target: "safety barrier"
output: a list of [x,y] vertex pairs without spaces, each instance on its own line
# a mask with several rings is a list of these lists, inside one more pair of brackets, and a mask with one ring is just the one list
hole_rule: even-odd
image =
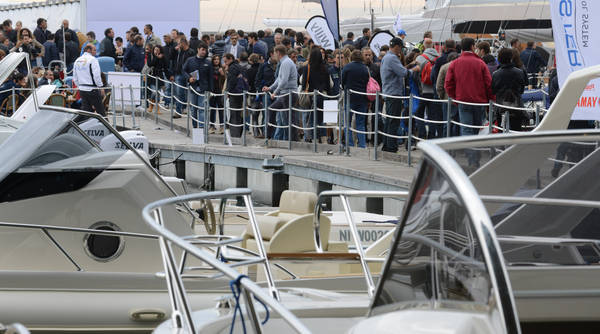
[[[538,104],[530,108],[502,105],[491,101],[487,103],[470,103],[449,98],[445,100],[428,98],[413,95],[407,96],[394,96],[381,93],[368,93],[348,90],[332,97],[319,91],[307,92],[287,92],[276,96],[263,92],[224,93],[198,92],[189,85],[184,86],[179,83],[148,75],[144,81],[147,89],[156,99],[146,98],[146,104],[169,110],[171,115],[170,126],[174,128],[173,118],[184,116],[175,106],[176,103],[188,109],[186,131],[190,137],[192,127],[213,128],[222,128],[224,133],[233,130],[241,137],[241,144],[246,147],[248,132],[259,138],[264,135],[266,144],[269,140],[269,134],[272,140],[284,140],[288,142],[288,149],[292,150],[293,134],[297,131],[304,131],[304,140],[312,140],[314,153],[318,151],[318,141],[322,132],[330,129],[335,131],[340,153],[350,155],[356,137],[361,147],[366,147],[366,137],[371,136],[370,144],[393,139],[406,146],[409,166],[412,162],[411,152],[415,146],[415,141],[426,140],[426,133],[433,133],[435,138],[452,136],[471,128],[474,133],[482,131],[492,132],[518,132],[511,129],[510,116],[515,113],[529,113],[535,123],[523,126],[526,131],[537,126],[546,110]],[[479,107],[486,110],[483,125],[474,125],[460,121],[457,110],[459,105]],[[320,122],[324,100],[336,100],[338,104],[337,113],[337,122],[333,124]],[[383,109],[383,100],[397,99],[401,101],[403,112],[399,115],[394,115]],[[436,114],[427,109],[427,118],[424,113],[415,114],[416,103],[427,103],[445,111]],[[371,107],[358,110],[351,108],[352,100],[360,97],[364,100],[369,96],[373,99]],[[291,102],[303,95],[311,95],[312,106],[307,109]],[[287,106],[277,108],[270,106],[276,99],[287,99],[286,103],[278,103]],[[209,130],[204,130],[204,142],[209,143]],[[373,156],[375,160],[379,159],[381,152],[375,148]],[[543,89],[539,89],[542,93],[545,101],[547,94]],[[396,127],[389,126],[392,122],[400,124]],[[225,133],[222,142],[227,143]],[[381,124],[388,124],[382,130]],[[158,123],[158,114],[154,116]],[[529,93],[538,92],[532,89]],[[235,99],[235,105],[230,104]],[[415,128],[421,130],[415,133]],[[169,105],[164,105],[161,100]]]

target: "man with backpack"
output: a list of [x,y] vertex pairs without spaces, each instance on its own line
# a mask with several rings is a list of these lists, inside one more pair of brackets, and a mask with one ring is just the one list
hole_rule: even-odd
[[[421,69],[421,94],[420,96],[426,99],[434,99],[435,95],[434,83],[432,81],[432,71],[436,61],[440,55],[433,47],[433,42],[431,38],[426,38],[423,43],[425,48],[424,52],[416,59],[417,63]],[[434,121],[442,121],[442,109],[439,103],[432,102],[425,100],[420,100],[418,108],[414,115],[420,118],[425,118],[425,110],[427,107],[427,119]],[[433,123],[429,123],[429,131],[426,133],[424,121],[416,120],[418,136],[423,139],[429,139],[443,137],[442,130],[443,128],[441,124]]]
[[[516,67],[512,61],[512,53],[511,49],[505,48],[500,50],[498,57],[501,66],[493,73],[491,85],[493,94],[496,95],[496,100],[498,104],[515,107],[523,107],[523,103],[521,97],[527,84],[527,79],[523,71]],[[526,112],[514,110],[499,109],[500,115],[508,110],[509,116],[509,120],[510,130],[521,131],[523,122],[529,118]]]

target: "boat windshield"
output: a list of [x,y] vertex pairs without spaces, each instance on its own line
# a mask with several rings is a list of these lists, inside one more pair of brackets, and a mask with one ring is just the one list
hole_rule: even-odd
[[[551,205],[545,199],[600,202],[600,182],[596,182],[600,163],[600,132],[596,130],[571,130],[556,132],[489,136],[478,139],[443,141],[438,145],[447,151],[468,174],[479,195],[484,196],[484,203],[502,243],[505,257],[510,264],[553,264],[570,265],[593,264],[600,262],[600,250],[597,245],[600,240],[600,229],[596,228],[600,217],[600,208],[591,206],[565,205]],[[529,245],[508,240],[505,236],[589,240],[589,243],[562,245],[550,242],[533,242]],[[486,201],[485,196],[497,196],[539,199],[540,203],[523,204],[518,202]]]
[[401,236],[395,240],[373,304],[377,313],[416,306],[431,307],[440,302],[471,309],[488,310],[493,304],[492,285],[486,268],[482,250],[471,220],[463,202],[445,175],[430,162],[426,160],[421,167],[419,177],[413,188],[411,197],[405,209],[407,213],[403,220]]

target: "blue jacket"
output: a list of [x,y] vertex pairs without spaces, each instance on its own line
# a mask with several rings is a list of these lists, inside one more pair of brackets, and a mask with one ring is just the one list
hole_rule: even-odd
[[137,72],[141,72],[144,66],[145,58],[145,52],[143,47],[136,45],[132,45],[134,46],[128,47],[126,52],[124,56],[123,62],[125,66],[130,71]]
[[45,49],[45,53],[43,58],[42,59],[44,67],[48,67],[51,61],[58,60],[59,60],[59,57],[57,45],[54,42],[50,41],[46,41],[43,45]]
[[[366,92],[369,79],[369,72],[367,66],[361,62],[353,61],[343,67],[342,74],[342,88],[360,92]],[[356,96],[361,96],[366,102],[366,96],[362,95],[353,94],[352,96],[353,100]]]
[[186,79],[186,82],[188,82],[191,75],[194,71],[198,71],[199,79],[194,82],[191,86],[199,93],[203,93],[206,91],[212,91],[213,85],[212,74],[213,76],[213,67],[210,60],[206,57],[202,58],[195,56],[187,59],[184,64],[182,73]]
[[521,53],[520,57],[526,69],[528,74],[535,73],[539,73],[540,69],[544,64],[543,60],[539,53],[532,48],[527,48]]
[[260,40],[259,40],[252,46],[250,51],[252,51],[248,53],[255,53],[261,55],[265,61],[268,60],[268,46],[264,41]]
[[329,72],[333,82],[333,86],[330,90],[329,95],[335,95],[339,94],[340,90],[341,80],[339,70],[340,69],[332,65],[328,66]]

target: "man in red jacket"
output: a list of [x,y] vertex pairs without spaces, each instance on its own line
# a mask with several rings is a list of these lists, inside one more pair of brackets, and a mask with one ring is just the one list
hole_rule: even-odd
[[[493,97],[491,86],[491,76],[488,67],[481,58],[474,53],[475,49],[475,40],[471,38],[464,38],[461,42],[463,52],[460,57],[450,64],[444,85],[446,91],[449,97],[458,101],[472,103],[482,103],[487,104]],[[482,126],[485,114],[486,106],[475,106],[462,104],[458,104],[460,122],[472,126]],[[469,165],[477,167],[479,164],[479,159],[478,152],[468,152]],[[461,135],[475,135],[479,132],[477,128],[461,127]]]

